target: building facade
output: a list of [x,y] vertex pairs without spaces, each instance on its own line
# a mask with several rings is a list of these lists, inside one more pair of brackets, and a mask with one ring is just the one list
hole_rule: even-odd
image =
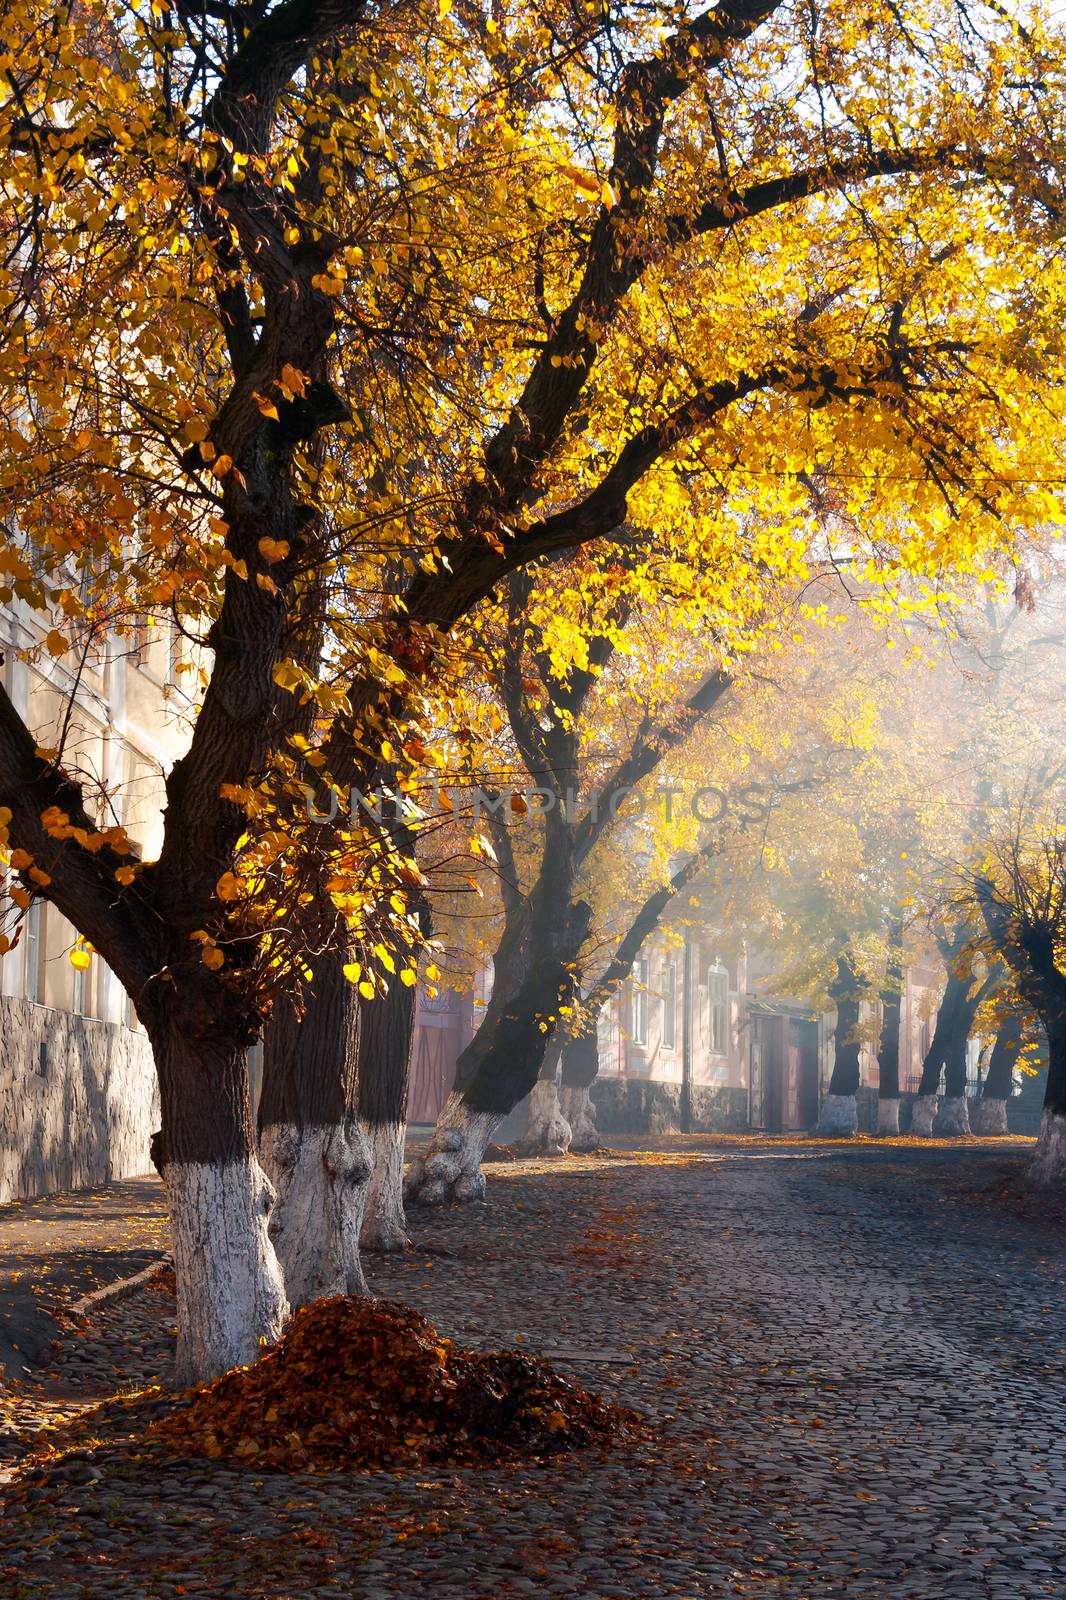
[[[97,955],[83,968],[70,963],[77,932],[53,906],[36,899],[23,917],[17,944],[0,961],[0,1201],[103,1183],[150,1170],[149,1139],[159,1124],[157,1081],[148,1040],[120,983]],[[64,767],[82,779],[88,804],[101,826],[123,825],[140,853],[152,857],[161,840],[164,774],[188,741],[186,685],[191,663],[168,625],[149,621],[130,637],[107,636],[76,661],[74,651],[56,661],[44,645],[41,617],[15,601],[0,612],[3,686],[41,746],[59,750]]]

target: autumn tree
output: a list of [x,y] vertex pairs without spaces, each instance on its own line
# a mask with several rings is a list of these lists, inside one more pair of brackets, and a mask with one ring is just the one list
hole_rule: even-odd
[[[1029,1173],[1034,1182],[1060,1184],[1066,1171],[1066,954],[1062,945],[1066,909],[1066,838],[1053,797],[1046,797],[1039,811],[1016,814],[993,841],[973,883],[973,899],[980,911],[991,947],[1009,968],[1023,1000],[1039,1018],[1047,1038],[1048,1072],[1041,1127]],[[1008,1058],[1015,1047],[1008,1038],[1003,1047]]]
[[[532,571],[512,579],[500,653],[499,693],[531,790],[522,808],[542,836],[530,871],[523,879],[512,838],[510,807],[490,811],[505,919],[494,955],[492,994],[480,1027],[458,1061],[455,1091],[439,1117],[433,1140],[408,1179],[409,1196],[424,1203],[483,1194],[480,1158],[496,1124],[537,1086],[551,1035],[576,1002],[581,952],[591,930],[593,906],[586,897],[589,865],[596,851],[625,849],[626,819],[664,758],[718,711],[731,687],[725,631],[676,643],[668,626],[653,613],[638,630],[633,616],[640,570],[618,561],[595,575],[596,603],[577,607],[579,659],[572,659],[573,645],[561,650],[558,598],[540,595],[534,605]],[[546,1121],[557,1116],[554,1068],[541,1096]],[[620,647],[632,655],[609,670]],[[688,668],[689,682],[678,691],[676,681]],[[738,599],[736,628],[744,614]]]
[[280,993],[300,993],[284,1121],[270,1141],[284,1215],[316,1217],[324,1263],[301,1292],[349,1281],[367,1160],[350,1103],[350,1039],[361,997],[345,966],[376,993],[410,917],[398,863],[371,830],[309,819],[304,799],[366,786],[391,749],[420,740],[424,695],[450,628],[529,560],[600,540],[631,520],[712,570],[741,515],[764,511],[767,552],[805,541],[809,482],[855,516],[880,560],[918,570],[967,561],[1057,511],[1049,490],[1061,457],[1057,179],[1061,39],[1010,25],[996,7],[798,6],[759,0],[613,14],[571,7],[369,9],[359,0],[258,0],[253,6],[52,8],[27,0],[9,9],[0,130],[6,177],[0,201],[5,590],[40,616],[56,648],[163,606],[209,659],[188,751],[168,775],[165,838],[157,860],[138,860],[97,796],[0,696],[0,786],[19,897],[46,896],[109,963],[133,998],[158,1062],[163,1110],[160,1156],[173,1222],[182,1378],[249,1360],[281,1327],[287,1300],[268,1226],[273,1194],[256,1157],[244,1058]]

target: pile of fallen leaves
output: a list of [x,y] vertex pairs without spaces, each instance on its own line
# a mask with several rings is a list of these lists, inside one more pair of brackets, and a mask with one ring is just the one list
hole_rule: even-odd
[[250,1367],[236,1369],[195,1393],[188,1403],[152,1425],[149,1434],[182,1452],[288,1471],[324,1471],[405,1467],[431,1462],[461,1464],[544,1455],[605,1444],[629,1430],[637,1419],[566,1380],[543,1362],[517,1351],[478,1352],[456,1346],[411,1307],[387,1301],[338,1297],[314,1303],[297,1312],[283,1339]]

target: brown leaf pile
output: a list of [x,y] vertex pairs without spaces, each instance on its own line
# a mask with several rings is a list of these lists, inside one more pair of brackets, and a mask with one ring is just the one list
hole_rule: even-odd
[[577,1387],[539,1360],[517,1351],[476,1352],[456,1346],[410,1306],[379,1300],[336,1297],[298,1310],[283,1339],[252,1366],[232,1371],[196,1393],[189,1403],[151,1425],[150,1434],[181,1452],[287,1471],[325,1471],[406,1467],[432,1462],[463,1464],[546,1455],[603,1444],[627,1431],[636,1418]]

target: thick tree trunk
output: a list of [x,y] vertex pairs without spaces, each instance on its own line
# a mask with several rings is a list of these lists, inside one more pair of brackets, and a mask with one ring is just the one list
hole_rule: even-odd
[[416,991],[394,979],[387,993],[365,1003],[361,1009],[358,1084],[358,1110],[372,1149],[372,1170],[362,1227],[362,1245],[365,1250],[388,1252],[402,1250],[409,1244],[403,1205],[403,1167],[409,1073],[416,1003]]
[[343,953],[328,953],[319,960],[302,1018],[287,1001],[279,1001],[265,1034],[263,1090],[259,1110],[260,1153],[278,1196],[269,1231],[283,1269],[290,1302],[295,1307],[325,1296],[367,1292],[359,1257],[359,1240],[370,1168],[369,1148],[355,1112],[354,1093],[358,1031],[357,990],[343,975]]
[[248,1093],[245,1043],[225,1038],[221,1026],[212,1038],[191,1037],[169,1017],[159,1013],[148,1024],[160,1077],[163,1129],[152,1149],[163,1178],[168,1201],[177,1292],[177,1382],[183,1386],[205,1381],[256,1358],[262,1345],[280,1338],[288,1310],[282,1273],[268,1230],[275,1192],[256,1159]]
[[[959,1087],[959,1063],[961,1058],[963,1089],[965,1084],[965,1051],[973,1014],[969,993],[970,978],[962,979],[949,967],[945,991],[938,1013],[933,1037],[923,1063],[918,1095],[912,1114],[911,1133],[919,1137],[930,1137],[944,1125],[937,1120],[940,1115],[939,1096],[942,1074],[949,1059],[952,1064],[952,1086],[947,1093],[955,1098],[963,1091]],[[952,1118],[951,1126],[958,1126],[958,1116]]]
[[486,1189],[480,1163],[492,1134],[505,1116],[529,1094],[538,1080],[551,1027],[557,1019],[559,1006],[572,997],[575,985],[573,963],[588,929],[591,908],[579,901],[560,920],[557,901],[546,895],[531,921],[531,957],[526,975],[511,1001],[496,1009],[489,1039],[477,1038],[477,1066],[473,1073],[457,1071],[457,1084],[462,1084],[445,1105],[426,1153],[413,1165],[404,1190],[408,1203],[434,1204],[483,1198]]
[[934,1125],[938,1113],[939,1099],[938,1094],[918,1094],[913,1106],[910,1132],[916,1137],[932,1137]]
[[549,1079],[539,1078],[530,1094],[528,1129],[521,1148],[530,1152],[548,1155],[565,1155],[571,1146],[571,1126],[562,1111],[557,1081],[554,1076]]
[[537,1082],[530,1094],[527,1112],[527,1126],[523,1136],[515,1144],[516,1151],[525,1156],[565,1154],[570,1149],[571,1135],[570,1123],[561,1110],[561,1098],[557,1082],[558,1069],[563,1040],[557,1028],[546,1046]]
[[430,1144],[425,1153],[414,1162],[404,1185],[404,1196],[407,1204],[438,1205],[451,1201],[464,1202],[485,1198],[485,1180],[480,1164],[493,1134],[511,1107],[499,1110],[476,1109],[464,1095],[452,1092],[438,1117]]
[[965,1093],[969,1028],[972,1021],[972,1010],[968,1001],[957,1027],[947,1042],[944,1060],[945,1093],[940,1103],[939,1115],[933,1130],[941,1137],[961,1137],[970,1134],[968,1100]]
[[380,1254],[405,1250],[409,1244],[403,1196],[406,1126],[401,1122],[368,1126],[366,1130],[370,1146],[371,1172],[368,1186],[360,1239],[361,1251]]
[[890,1098],[879,1095],[876,1131],[878,1135],[887,1136],[899,1135],[900,1130],[900,1116],[901,1102],[899,1097]]
[[939,1114],[934,1127],[934,1132],[941,1137],[962,1137],[970,1134],[969,1109],[969,1101],[966,1095],[945,1094],[940,1103]]
[[562,1108],[571,1126],[571,1150],[588,1153],[599,1148],[599,1138],[595,1120],[595,1108],[591,1095],[591,1087],[598,1073],[598,1042],[595,1027],[585,1033],[568,1040],[562,1049]]
[[983,1096],[975,1100],[971,1113],[971,1126],[973,1134],[985,1137],[996,1137],[1005,1136],[1009,1133],[1007,1099],[987,1098]]
[[857,1093],[860,1081],[860,1043],[858,1035],[860,1008],[860,990],[857,976],[847,959],[841,956],[831,994],[837,1013],[834,1046],[834,1065],[828,1090],[821,1106],[817,1130],[821,1134],[836,1137],[851,1137],[857,1132]]
[[1022,1033],[1021,1020],[1016,1012],[1010,1012],[1000,1026],[992,1051],[981,1095],[972,1108],[972,1124],[974,1132],[983,1136],[1006,1136],[1009,1131],[1007,1106],[1013,1087],[1013,1073],[1021,1043]]

